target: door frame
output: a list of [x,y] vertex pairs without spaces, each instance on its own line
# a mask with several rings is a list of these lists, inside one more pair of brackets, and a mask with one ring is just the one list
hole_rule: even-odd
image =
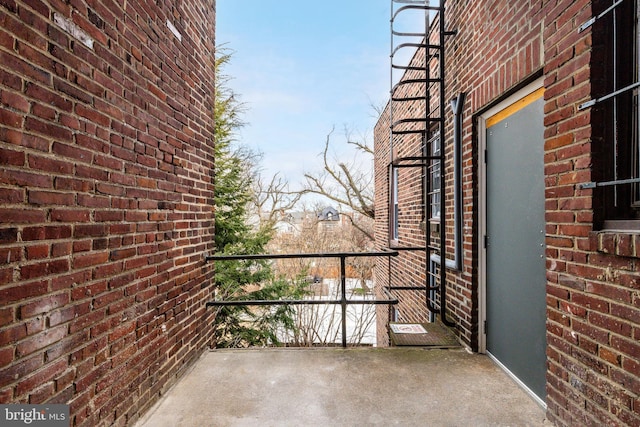
[[477,152],[477,159],[479,159],[478,176],[479,185],[478,204],[478,219],[479,223],[477,243],[478,263],[478,320],[478,349],[479,353],[487,354],[496,363],[509,375],[542,406],[546,408],[546,403],[532,392],[501,363],[487,352],[487,338],[484,325],[487,318],[487,250],[484,243],[484,238],[487,234],[487,173],[486,154],[487,142],[486,138],[487,120],[504,111],[529,95],[544,87],[544,79],[540,78],[514,93],[479,115],[477,121],[477,133],[478,137]]

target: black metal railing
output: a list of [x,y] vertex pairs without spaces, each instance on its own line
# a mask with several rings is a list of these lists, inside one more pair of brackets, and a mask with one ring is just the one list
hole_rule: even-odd
[[242,255],[215,255],[206,257],[206,261],[272,260],[277,259],[331,258],[340,258],[340,298],[325,300],[302,299],[296,300],[246,300],[212,301],[206,303],[206,307],[239,306],[262,306],[285,305],[341,305],[342,347],[347,347],[347,330],[346,325],[348,305],[394,305],[399,303],[398,299],[392,297],[386,288],[381,288],[389,299],[347,299],[346,272],[346,259],[361,257],[393,257],[398,256],[398,251],[385,250],[378,252],[352,252],[285,254],[264,254]]

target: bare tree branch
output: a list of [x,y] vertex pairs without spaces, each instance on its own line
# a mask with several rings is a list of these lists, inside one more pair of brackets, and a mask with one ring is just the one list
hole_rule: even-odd
[[283,213],[292,209],[296,206],[303,194],[296,192],[289,191],[289,185],[287,181],[276,173],[266,185],[261,176],[258,176],[254,183],[254,203],[261,222],[266,225],[272,226],[278,222]]
[[364,152],[369,154],[374,155],[374,153],[373,148],[372,148],[367,144],[362,142],[354,141],[347,141],[347,143],[355,146],[360,150]]
[[348,167],[344,163],[340,163],[339,166],[345,174],[347,182],[349,186],[349,190],[353,191],[358,201],[359,205],[362,209],[366,215],[373,218],[375,215],[374,211],[368,212],[374,208],[366,203],[365,196],[362,191],[359,185],[355,181],[349,171]]
[[352,214],[344,213],[343,211],[342,215],[346,217],[350,220],[350,222],[356,229],[362,233],[369,239],[374,242],[374,237],[373,230],[366,226],[368,224],[362,224],[362,226],[358,220],[357,222]]
[[[306,182],[300,194],[317,194],[337,203],[341,206],[370,218],[374,218],[375,213],[373,199],[372,177],[363,173],[354,162],[350,163],[333,161],[329,155],[332,142],[332,137],[335,131],[334,126],[326,137],[322,154],[323,164],[323,170],[318,174],[305,173]],[[349,129],[345,128],[344,133],[348,144],[355,146],[359,152],[364,153],[368,157],[373,155],[373,151],[365,142],[353,141]]]

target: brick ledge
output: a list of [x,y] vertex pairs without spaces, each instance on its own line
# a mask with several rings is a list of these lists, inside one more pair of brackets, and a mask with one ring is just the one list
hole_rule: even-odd
[[640,231],[628,231],[604,230],[600,231],[592,232],[592,238],[595,244],[595,250],[602,253],[615,255],[625,257],[640,258]]

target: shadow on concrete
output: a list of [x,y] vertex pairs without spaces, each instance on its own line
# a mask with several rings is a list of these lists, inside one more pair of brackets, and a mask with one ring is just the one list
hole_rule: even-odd
[[377,348],[353,348],[349,349],[299,349],[217,350],[205,353],[195,365],[136,426],[140,427],[211,426],[372,426],[376,425],[431,426],[547,426],[543,409],[538,405],[486,356],[469,353],[461,349]]

